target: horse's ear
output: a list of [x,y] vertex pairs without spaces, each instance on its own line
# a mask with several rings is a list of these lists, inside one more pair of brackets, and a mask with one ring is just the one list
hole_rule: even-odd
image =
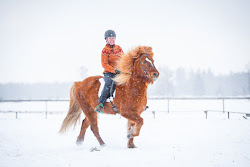
[[152,47],[148,46],[144,46],[145,53],[146,52],[151,52],[152,51]]
[[152,55],[154,54],[150,52],[152,52],[152,47],[148,46],[137,46],[136,48],[129,53],[132,57],[136,57],[139,56],[144,53],[148,53],[148,54]]
[[152,51],[152,47],[147,47],[148,52],[149,51]]
[[145,52],[145,48],[140,46],[139,45],[137,52],[138,55],[140,55],[140,54]]

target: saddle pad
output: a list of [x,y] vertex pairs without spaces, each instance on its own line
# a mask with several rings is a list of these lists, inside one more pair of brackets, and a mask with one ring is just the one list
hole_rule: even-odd
[[[100,97],[105,84],[105,82],[103,78],[100,78],[99,81],[101,84],[99,88],[98,95],[98,97]],[[108,102],[113,101],[113,99],[114,98],[110,97],[105,101]],[[113,94],[113,97],[115,97],[116,89]]]

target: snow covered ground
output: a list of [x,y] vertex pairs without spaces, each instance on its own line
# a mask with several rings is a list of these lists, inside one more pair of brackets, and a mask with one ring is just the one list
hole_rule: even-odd
[[107,146],[96,152],[90,152],[91,147],[100,146],[90,129],[87,130],[84,143],[80,146],[76,146],[75,142],[80,130],[80,123],[74,130],[72,129],[64,135],[57,134],[66,113],[65,114],[49,115],[47,119],[38,114],[22,114],[19,119],[15,119],[13,113],[8,116],[5,114],[0,115],[0,167],[10,167],[14,166],[23,167],[41,167],[39,166],[53,167],[58,166],[63,167],[76,166],[119,167],[136,167],[141,166],[145,167],[158,166],[156,167],[166,166],[219,167],[243,167],[250,166],[250,120],[237,115],[228,120],[226,116],[216,113],[207,119],[204,118],[204,114],[192,113],[180,113],[176,114],[172,113],[160,112],[156,113],[155,120],[151,112],[145,111],[142,116],[145,120],[139,137],[135,138],[136,149],[127,149],[126,131],[127,121],[119,116],[103,115],[99,115],[99,124],[100,134]]

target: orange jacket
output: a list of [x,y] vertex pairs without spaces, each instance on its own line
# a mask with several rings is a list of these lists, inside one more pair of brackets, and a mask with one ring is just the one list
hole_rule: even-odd
[[106,44],[107,45],[103,48],[102,53],[101,59],[102,65],[104,69],[104,72],[102,73],[112,72],[110,73],[115,73],[115,68],[117,60],[120,58],[123,53],[123,51],[119,45],[113,45],[113,46]]

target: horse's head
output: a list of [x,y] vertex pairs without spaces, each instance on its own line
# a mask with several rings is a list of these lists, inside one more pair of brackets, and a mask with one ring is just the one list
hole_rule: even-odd
[[150,55],[146,53],[142,53],[139,58],[135,60],[134,69],[133,74],[134,72],[134,75],[142,77],[146,77],[151,80],[153,80],[149,82],[155,81],[158,78],[159,74],[159,73],[154,64],[154,60],[153,59]]
[[114,80],[116,81],[118,85],[124,84],[132,77],[140,77],[145,79],[151,83],[157,79],[159,75],[159,73],[154,64],[152,48],[147,46],[139,46],[132,50],[131,50],[118,61],[117,67],[122,73],[117,76]]

